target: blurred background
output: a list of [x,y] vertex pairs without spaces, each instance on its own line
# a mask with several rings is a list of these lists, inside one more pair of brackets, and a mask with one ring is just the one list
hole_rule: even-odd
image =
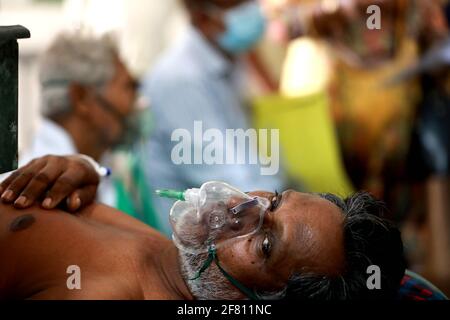
[[[283,169],[283,187],[292,187],[311,192],[331,192],[345,196],[356,190],[367,190],[386,202],[392,219],[401,226],[409,268],[427,277],[445,292],[450,295],[449,121],[450,83],[449,0],[265,0],[260,2],[268,22],[263,39],[251,50],[242,55],[239,67],[247,80],[242,88],[252,128],[279,128]],[[31,39],[20,42],[19,113],[19,153],[24,153],[30,146],[41,123],[41,90],[38,77],[40,58],[56,36],[63,31],[83,30],[94,35],[113,34],[118,44],[121,57],[133,77],[142,83],[154,70],[162,56],[182,39],[192,21],[183,3],[177,0],[152,1],[142,0],[0,0],[0,25],[22,24],[31,30]],[[122,177],[122,191],[143,187],[140,179],[130,179],[129,175],[137,175],[132,166],[124,165],[124,154],[116,152],[108,161]],[[366,8],[374,4],[380,8],[381,29],[368,29],[367,21],[371,14]],[[153,204],[133,205],[137,200],[132,197],[126,204],[112,204],[139,217],[138,210],[147,210]],[[146,143],[126,153],[142,156]],[[152,108],[153,98],[151,94],[145,102]],[[152,125],[159,122],[158,114],[153,114]],[[152,181],[152,172],[148,172],[144,177]],[[158,139],[158,134],[150,134],[150,139]]]

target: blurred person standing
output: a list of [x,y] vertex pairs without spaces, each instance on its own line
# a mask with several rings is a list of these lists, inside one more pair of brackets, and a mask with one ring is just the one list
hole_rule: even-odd
[[421,80],[423,91],[423,95],[416,118],[415,129],[416,144],[412,145],[410,158],[414,159],[413,164],[415,164],[414,177],[415,182],[421,182],[425,188],[427,212],[425,219],[425,229],[427,233],[427,258],[425,262],[426,273],[449,293],[450,289],[450,202],[449,198],[450,182],[450,132],[449,128],[450,110],[450,37],[436,44],[426,52],[414,71],[422,73]]
[[[166,187],[180,189],[197,186],[208,180],[220,180],[229,182],[244,190],[261,189],[278,189],[283,187],[281,174],[270,176],[261,176],[259,165],[184,164],[178,165],[174,164],[171,158],[172,147],[171,136],[175,129],[185,129],[193,135],[195,121],[202,121],[203,130],[217,129],[225,136],[225,129],[249,129],[250,120],[244,106],[243,85],[243,78],[239,71],[239,57],[255,46],[264,34],[266,22],[258,1],[228,0],[184,0],[191,24],[185,35],[164,55],[144,81],[143,91],[150,99],[155,120],[155,127],[148,145],[148,163],[146,167],[149,183],[155,188]],[[169,233],[170,229],[167,217],[171,205],[170,201],[154,197],[153,201],[156,210],[161,217],[160,221],[166,221],[163,232]],[[235,146],[234,154],[245,148],[245,144]],[[194,143],[193,149],[202,147]]]
[[[449,266],[450,258],[448,183],[448,97],[445,87],[448,78],[448,65],[438,60],[445,60],[449,52],[442,43],[448,36],[448,28],[441,0],[422,1],[418,0],[352,0],[348,6],[341,5],[332,10],[320,9],[312,19],[315,35],[326,40],[335,51],[335,75],[329,90],[347,167],[357,188],[368,190],[384,200],[392,210],[392,217],[402,222],[406,253],[411,268],[422,273],[445,289],[450,288]],[[369,5],[377,5],[381,12],[379,28],[365,28]],[[433,75],[422,70],[424,74],[419,77],[419,70],[411,72],[410,68],[424,54],[420,62],[428,67],[434,66]],[[432,53],[423,54],[436,44],[439,48]]]
[[424,273],[448,292],[450,291],[450,203],[449,199],[450,177],[449,173],[450,153],[450,132],[448,124],[450,119],[450,38],[448,21],[445,15],[444,3],[430,1],[422,4],[424,16],[428,17],[421,26],[422,31],[418,40],[421,56],[418,61],[399,75],[398,79],[405,81],[412,77],[419,77],[423,93],[415,117],[413,138],[408,159],[411,182],[415,184],[417,190],[425,196],[424,205],[426,209],[426,215],[412,218],[410,224],[423,231],[424,246]]

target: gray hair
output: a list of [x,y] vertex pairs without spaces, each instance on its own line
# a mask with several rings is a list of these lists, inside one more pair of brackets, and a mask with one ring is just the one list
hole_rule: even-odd
[[56,37],[41,59],[40,64],[39,77],[42,97],[41,112],[43,116],[52,117],[65,114],[71,111],[72,106],[69,95],[69,91],[70,85],[74,83],[99,89],[105,86],[113,77],[116,69],[115,60],[118,55],[117,48],[111,36],[95,37],[76,32],[77,33],[63,33]]

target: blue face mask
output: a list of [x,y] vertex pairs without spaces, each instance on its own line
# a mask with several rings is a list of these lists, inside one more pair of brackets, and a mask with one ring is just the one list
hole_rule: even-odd
[[259,5],[256,1],[250,1],[242,4],[225,12],[225,17],[226,31],[218,37],[218,43],[222,49],[230,53],[235,54],[241,53],[246,51],[253,47],[261,38],[265,32],[266,22],[265,18]]

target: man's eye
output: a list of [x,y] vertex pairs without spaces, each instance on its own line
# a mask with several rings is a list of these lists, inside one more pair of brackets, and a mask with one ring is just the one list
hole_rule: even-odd
[[267,233],[266,232],[265,236],[264,240],[263,240],[261,248],[262,252],[265,257],[269,257],[270,256],[271,248],[272,247],[271,242]]
[[277,193],[279,192],[275,191],[275,195],[272,197],[271,201],[271,205],[269,210],[272,211],[274,211],[278,206],[280,202],[281,198],[281,196]]

